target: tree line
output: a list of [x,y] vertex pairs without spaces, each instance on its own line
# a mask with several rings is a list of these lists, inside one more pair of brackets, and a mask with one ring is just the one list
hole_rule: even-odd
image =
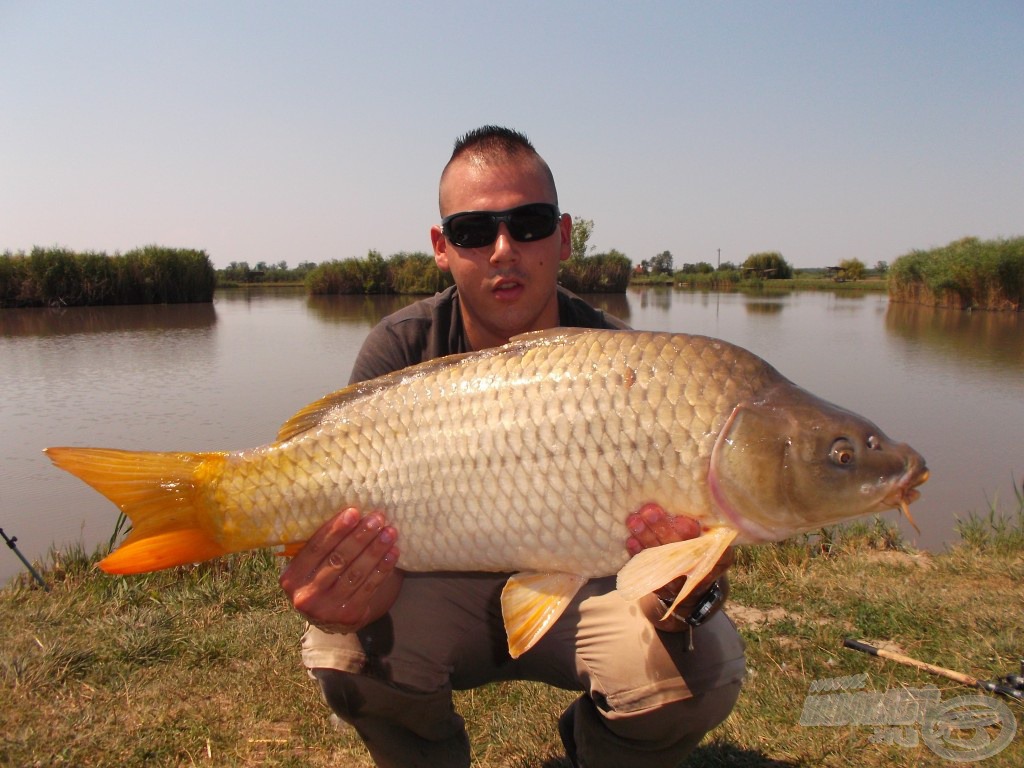
[[[273,264],[260,261],[252,269],[247,262],[231,262],[227,268],[215,271],[205,251],[151,246],[111,256],[101,252],[76,252],[63,248],[34,248],[29,252],[0,254],[0,307],[65,306],[115,304],[209,302],[217,285],[264,283],[303,284],[310,294],[432,294],[452,284],[451,275],[438,269],[431,253],[402,251],[386,258],[374,249],[364,257],[316,263],[305,261],[290,269],[284,260]],[[873,271],[889,275],[888,288],[891,298],[947,306],[1021,309],[1024,304],[1024,238],[990,241],[966,237],[940,249],[910,252],[890,265],[880,260]],[[682,284],[698,288],[719,289],[792,278],[795,272],[778,251],[750,254],[742,264],[727,262],[714,266],[704,260],[675,267],[672,253],[666,250],[634,266],[626,255],[616,250],[596,254],[587,246],[595,224],[579,217],[573,221],[570,258],[560,264],[559,282],[574,293],[623,292],[631,282]],[[864,278],[868,268],[859,259],[847,259],[823,270],[837,279],[855,281]]]

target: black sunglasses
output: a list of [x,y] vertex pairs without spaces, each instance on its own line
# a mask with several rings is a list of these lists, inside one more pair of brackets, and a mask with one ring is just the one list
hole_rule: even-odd
[[496,240],[501,222],[505,223],[512,238],[520,242],[529,242],[549,237],[557,230],[561,215],[556,205],[544,203],[533,203],[502,211],[472,211],[456,213],[442,219],[441,225],[442,233],[455,247],[476,248],[489,245]]

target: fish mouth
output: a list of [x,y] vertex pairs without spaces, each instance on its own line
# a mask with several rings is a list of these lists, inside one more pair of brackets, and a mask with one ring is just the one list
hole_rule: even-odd
[[883,499],[883,503],[888,507],[898,508],[917,533],[920,534],[920,530],[909,509],[909,505],[918,499],[922,495],[917,488],[929,479],[930,472],[920,459],[910,461],[907,469],[891,490]]

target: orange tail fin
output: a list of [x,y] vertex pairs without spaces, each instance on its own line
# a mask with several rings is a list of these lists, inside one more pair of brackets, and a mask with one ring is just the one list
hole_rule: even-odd
[[132,520],[132,531],[121,545],[98,564],[107,573],[129,574],[142,573],[210,559],[228,553],[201,523],[206,513],[199,504],[202,487],[221,471],[225,460],[222,453],[172,453],[138,452],[107,449],[58,447],[44,449],[46,454],[54,464],[76,476],[115,503]]

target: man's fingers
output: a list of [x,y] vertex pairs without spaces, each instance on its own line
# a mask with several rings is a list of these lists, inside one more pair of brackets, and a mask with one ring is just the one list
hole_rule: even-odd
[[321,561],[330,556],[335,548],[345,537],[349,535],[359,522],[360,518],[358,510],[354,508],[347,508],[329,520],[320,527],[292,559],[290,564],[286,571],[292,571],[296,573],[308,573],[320,565]]
[[[301,586],[313,584],[320,590],[326,592],[333,591],[336,583],[343,579],[358,586],[365,574],[368,564],[360,559],[369,547],[375,547],[369,555],[371,563],[379,559],[390,547],[397,537],[396,529],[386,525],[382,514],[374,512],[361,519],[356,509],[350,507],[325,523],[295,556],[281,575],[280,584],[294,599],[298,598],[297,591]],[[355,573],[349,573],[354,565]]]
[[669,517],[662,508],[655,504],[647,504],[626,519],[630,535],[626,541],[627,550],[634,555],[643,549],[682,540],[694,538],[700,534],[700,524],[692,518],[680,516]]

